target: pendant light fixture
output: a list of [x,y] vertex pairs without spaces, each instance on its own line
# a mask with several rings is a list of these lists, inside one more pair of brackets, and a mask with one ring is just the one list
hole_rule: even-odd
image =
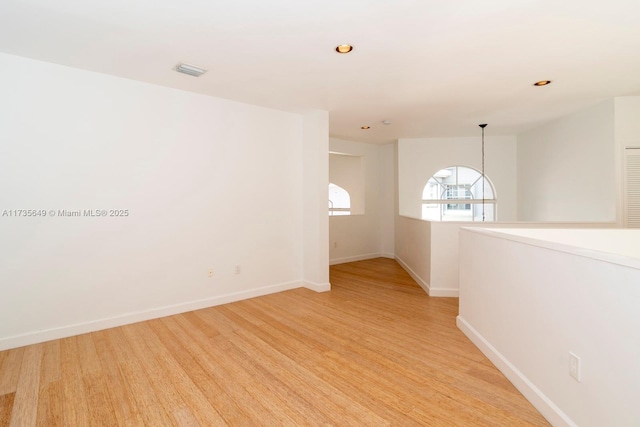
[[484,130],[487,124],[479,124],[479,126],[482,130],[482,221],[485,222],[485,147],[484,134]]

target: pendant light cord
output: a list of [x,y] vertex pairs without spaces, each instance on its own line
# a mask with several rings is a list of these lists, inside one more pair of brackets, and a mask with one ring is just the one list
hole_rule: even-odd
[[484,129],[488,124],[480,124],[482,131],[482,187],[482,221],[485,222],[485,148],[484,133]]

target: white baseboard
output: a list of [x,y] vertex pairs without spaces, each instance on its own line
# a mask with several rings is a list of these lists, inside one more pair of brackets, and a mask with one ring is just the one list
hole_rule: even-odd
[[429,291],[429,295],[432,297],[459,297],[459,289],[437,288],[430,286]]
[[319,284],[314,282],[304,281],[303,283],[303,287],[312,290],[316,292],[326,292],[331,290],[331,284],[328,282],[323,284]]
[[400,258],[396,255],[395,258],[396,260],[418,284],[418,285],[422,287],[427,294],[430,295],[430,288],[429,284],[425,281],[416,273]]
[[332,259],[330,260],[329,264],[332,265],[342,264],[345,263],[365,260],[377,258],[384,256],[380,253],[372,253],[370,254],[366,254],[347,257]]
[[409,274],[425,291],[430,297],[459,297],[459,289],[440,288],[436,288],[431,286],[424,280],[414,271],[400,258],[396,254],[395,258],[397,261]]
[[386,258],[393,259],[395,259],[395,254],[393,253],[383,253],[379,256]]
[[402,259],[396,255],[395,258],[398,263],[402,266],[412,279],[416,281],[416,283],[428,294],[426,295],[432,296],[429,292],[429,284],[425,281],[414,271]]
[[[285,283],[267,286],[194,301],[137,312],[129,313],[112,317],[89,321],[84,323],[31,332],[24,334],[0,338],[0,351],[72,336],[143,321],[210,307],[261,296],[302,287],[309,287],[307,282],[303,285],[299,280]],[[322,285],[313,284],[317,288],[309,288],[314,289],[330,290],[330,284]]]
[[461,317],[457,315],[456,322],[458,327],[507,378],[524,396],[553,426],[557,427],[561,426],[576,427],[578,426],[562,411],[543,393],[507,359],[467,322]]

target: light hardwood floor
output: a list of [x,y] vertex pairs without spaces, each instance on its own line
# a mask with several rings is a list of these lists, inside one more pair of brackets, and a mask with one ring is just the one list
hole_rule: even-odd
[[98,332],[0,352],[0,426],[89,426],[93,425],[204,426],[386,426],[547,426],[546,421],[456,327],[457,298],[429,298],[395,261],[381,258],[331,267],[332,292],[318,294],[305,288]]

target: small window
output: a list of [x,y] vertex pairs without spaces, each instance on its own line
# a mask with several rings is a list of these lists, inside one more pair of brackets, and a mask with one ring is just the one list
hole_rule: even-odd
[[485,175],[484,179],[479,171],[471,168],[460,166],[452,166],[439,171],[430,178],[424,188],[422,196],[422,218],[435,221],[496,221],[496,202],[495,194],[492,184]]
[[352,215],[350,210],[351,206],[350,197],[349,193],[343,188],[332,183],[329,183],[329,216],[348,215]]
[[359,215],[364,214],[364,208],[365,186],[363,164],[363,157],[344,153],[329,152],[329,184],[329,215]]

